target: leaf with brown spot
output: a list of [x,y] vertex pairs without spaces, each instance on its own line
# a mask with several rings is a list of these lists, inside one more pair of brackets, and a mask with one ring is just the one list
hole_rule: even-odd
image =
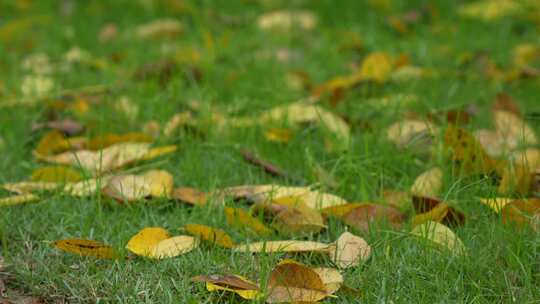
[[268,292],[267,303],[298,302],[316,302],[322,300],[328,296],[324,283],[319,274],[312,269],[304,265],[291,260],[284,260],[275,267],[269,275],[267,288]]
[[256,299],[260,297],[260,288],[253,282],[241,276],[237,275],[202,275],[191,278],[193,282],[202,282],[206,283],[206,287],[208,291],[219,291],[221,290],[233,292],[245,299],[251,300]]
[[269,228],[261,221],[242,209],[226,207],[224,210],[228,224],[242,230],[253,233],[260,236],[268,236],[274,232]]
[[233,248],[235,245],[230,236],[223,230],[204,225],[196,224],[187,224],[183,227],[188,233],[210,243],[218,245],[225,248]]
[[81,256],[90,256],[102,259],[111,259],[116,257],[117,255],[112,247],[93,240],[75,239],[67,239],[54,242],[54,246],[58,249],[71,253],[78,254]]
[[399,228],[404,220],[404,216],[400,210],[394,207],[384,205],[367,203],[353,209],[344,215],[342,219],[344,223],[361,231],[367,231],[374,222],[388,222],[393,228]]
[[180,188],[175,188],[172,194],[172,198],[189,204],[194,205],[202,206],[206,204],[208,200],[208,196],[206,193],[202,192],[197,189],[188,187],[178,187]]

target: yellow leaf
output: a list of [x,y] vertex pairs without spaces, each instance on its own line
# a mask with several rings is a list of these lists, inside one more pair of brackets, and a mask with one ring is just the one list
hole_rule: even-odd
[[441,168],[435,167],[423,173],[417,177],[411,189],[411,194],[419,196],[437,197],[442,187],[442,182],[443,172]]
[[191,279],[196,282],[205,282],[207,290],[211,292],[214,291],[228,291],[233,292],[239,295],[245,299],[251,300],[259,298],[261,296],[259,287],[253,282],[241,276],[237,275],[210,275],[208,276],[197,276]]
[[500,197],[498,198],[479,198],[480,202],[484,204],[494,210],[496,213],[500,213],[500,212],[504,207],[506,205],[516,199],[510,198]]
[[174,189],[172,196],[174,199],[194,205],[198,205],[201,206],[205,205],[208,199],[207,194],[196,189],[187,187],[182,187]]
[[39,196],[32,194],[19,194],[21,195],[16,195],[8,197],[2,198],[0,198],[0,207],[2,207],[16,205],[27,203],[39,200]]
[[155,158],[159,157],[163,155],[170,154],[176,151],[177,150],[177,146],[173,145],[168,145],[170,146],[166,146],[151,148],[147,153],[142,156],[141,160],[151,160]]
[[515,225],[519,228],[523,228],[529,226],[537,231],[540,227],[539,225],[540,213],[540,199],[534,198],[533,199],[519,200],[514,200],[510,202],[503,207],[501,211],[502,216],[502,220],[504,224],[511,224]]
[[335,249],[329,252],[331,260],[336,263],[338,267],[342,268],[346,268],[356,266],[361,262],[365,261],[370,257],[371,253],[371,246],[363,239],[353,234],[348,232],[344,232],[336,241],[334,244],[335,245]]
[[151,255],[148,257],[159,259],[174,257],[187,253],[191,251],[197,247],[198,243],[196,239],[190,236],[182,235],[180,236],[176,236],[163,240],[158,243],[153,247]]
[[143,256],[151,258],[160,259],[168,257],[174,257],[188,252],[195,248],[198,245],[195,238],[188,236],[178,236],[172,237],[165,229],[157,227],[148,227],[143,229],[129,240],[126,248],[138,256]]
[[59,183],[43,182],[35,182],[27,181],[29,182],[8,183],[1,186],[7,191],[19,194],[25,194],[36,191],[42,191],[53,190],[59,187]]
[[252,216],[247,212],[242,209],[238,208],[234,208],[226,207],[224,210],[228,224],[237,228],[238,229],[246,230],[261,236],[268,236],[272,234],[272,230],[265,225],[258,219]]
[[283,128],[272,128],[266,131],[265,131],[264,135],[267,140],[272,142],[283,143],[288,143],[290,140],[293,134],[292,130]]
[[327,244],[317,242],[309,241],[305,241],[288,240],[284,241],[271,241],[257,242],[244,245],[238,245],[234,247],[234,251],[247,252],[257,253],[262,252],[266,253],[285,252],[320,252],[324,253],[328,251],[331,246]]
[[451,151],[453,161],[457,163],[463,171],[469,174],[488,174],[497,169],[498,163],[488,155],[478,141],[471,134],[467,133],[464,129],[450,125],[445,132],[444,137],[444,143],[446,148]]
[[502,176],[499,186],[498,191],[501,194],[506,195],[516,193],[523,195],[527,195],[530,191],[532,186],[533,177],[533,173],[526,167],[516,164],[508,163],[502,170],[501,174]]
[[125,201],[130,202],[143,199],[149,197],[168,197],[171,195],[173,188],[173,178],[171,174],[163,170],[151,170],[140,175],[123,175],[112,177],[104,188],[102,193],[119,201]]
[[82,256],[90,256],[102,259],[111,259],[116,257],[117,255],[112,247],[93,240],[73,239],[67,239],[54,242],[54,246],[58,249],[71,253],[78,254]]
[[325,228],[323,219],[320,213],[316,210],[309,207],[303,203],[302,199],[292,196],[281,197],[269,203],[264,203],[255,205],[256,208],[262,209],[274,215],[272,225],[278,230],[284,233],[294,234],[305,233],[315,233]]
[[429,138],[438,132],[438,128],[431,123],[427,121],[415,120],[405,120],[394,123],[387,130],[386,134],[388,139],[392,142],[398,147],[403,148],[411,144],[420,139]]
[[68,194],[74,196],[81,197],[94,195],[99,190],[108,183],[111,177],[109,176],[101,176],[101,177],[84,180],[76,183],[69,183],[64,186],[63,191]]
[[196,224],[187,224],[183,227],[188,233],[198,237],[205,241],[218,245],[225,248],[232,248],[235,246],[230,236],[224,231],[220,229],[215,228],[204,225]]
[[116,144],[123,143],[150,143],[154,140],[151,137],[143,133],[136,133],[116,134],[110,133],[99,136],[95,137],[89,140],[87,144],[87,149],[92,150],[100,150],[111,146]]
[[506,141],[510,143],[514,146],[516,146],[521,143],[527,145],[534,145],[539,144],[535,133],[533,129],[527,124],[517,115],[509,111],[499,110],[493,111],[493,121],[496,129]]
[[459,7],[458,12],[462,16],[481,19],[485,21],[491,21],[500,18],[513,15],[519,12],[523,8],[519,1],[509,0],[499,0],[495,1],[491,0],[482,0],[464,4]]
[[341,218],[352,210],[357,208],[363,205],[362,203],[348,203],[346,204],[340,205],[327,207],[322,209],[321,213],[327,216],[332,216],[337,218]]
[[296,29],[307,30],[311,30],[316,27],[317,22],[317,18],[312,12],[304,10],[288,11],[282,10],[280,11],[275,11],[262,15],[257,19],[257,23],[258,27],[262,30],[289,30]]
[[429,221],[421,225],[415,227],[411,232],[414,235],[426,239],[443,248],[450,250],[453,254],[460,255],[465,253],[466,249],[464,245],[460,239],[446,226],[442,224],[433,221]]
[[33,171],[30,179],[35,182],[51,182],[55,183],[78,182],[83,178],[79,172],[68,167],[60,166],[46,166],[37,169]]
[[153,39],[172,38],[176,37],[181,34],[183,30],[183,26],[181,22],[175,19],[167,18],[163,18],[139,26],[135,29],[137,37],[141,39]]
[[444,218],[448,215],[449,210],[449,206],[444,203],[440,203],[432,209],[426,212],[419,214],[415,215],[412,219],[413,226],[417,226],[424,223],[431,221],[438,222],[442,222]]
[[299,302],[316,302],[322,300],[328,296],[324,283],[319,274],[312,269],[294,261],[286,260],[278,264],[269,275],[267,289],[269,293],[266,303]]
[[52,130],[45,134],[40,141],[37,146],[35,150],[37,154],[45,156],[64,151],[69,150],[71,146],[69,141],[63,134],[56,130]]
[[383,83],[387,81],[391,74],[393,69],[392,62],[391,58],[387,54],[380,52],[375,52],[368,55],[363,61],[361,67],[361,74],[364,79],[372,80],[379,83]]

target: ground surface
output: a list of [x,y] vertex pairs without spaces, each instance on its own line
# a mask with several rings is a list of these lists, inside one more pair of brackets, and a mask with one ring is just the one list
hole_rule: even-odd
[[[285,75],[293,70],[305,72],[315,85],[352,72],[365,55],[378,50],[394,56],[408,54],[413,65],[434,71],[433,76],[381,84],[366,84],[347,91],[334,109],[324,97],[319,104],[346,117],[352,124],[352,143],[346,152],[326,150],[322,131],[313,128],[299,129],[288,144],[271,143],[263,137],[264,126],[218,130],[207,125],[204,137],[184,131],[170,137],[158,136],[157,144],[179,144],[179,152],[143,166],[170,170],[177,186],[191,186],[207,191],[226,186],[266,183],[296,184],[289,180],[272,177],[243,161],[239,149],[247,148],[310,184],[319,182],[312,168],[317,164],[332,174],[339,185],[329,191],[352,201],[379,201],[382,188],[408,190],[418,175],[435,164],[451,171],[445,159],[429,159],[397,148],[385,139],[384,129],[411,110],[424,117],[429,112],[477,105],[478,111],[469,128],[490,127],[489,105],[499,91],[512,95],[525,113],[538,112],[538,78],[504,81],[491,79],[482,72],[482,55],[501,67],[512,66],[512,48],[521,43],[539,44],[538,27],[524,18],[504,18],[489,22],[457,16],[456,11],[460,1],[429,1],[435,12],[409,25],[409,33],[401,34],[388,24],[387,18],[422,8],[422,1],[397,1],[387,9],[369,1],[346,0],[290,1],[184,1],[185,6],[152,5],[152,1],[32,1],[31,5],[0,4],[0,26],[20,18],[43,18],[29,29],[17,29],[15,34],[0,34],[0,100],[8,102],[21,98],[20,85],[27,72],[21,64],[32,53],[46,53],[52,62],[61,62],[66,51],[76,46],[103,61],[106,68],[78,64],[70,70],[52,73],[56,90],[66,90],[102,84],[112,89],[80,119],[88,126],[88,134],[140,131],[146,121],[155,120],[164,124],[173,114],[189,108],[190,101],[197,100],[203,109],[211,107],[229,115],[255,116],[262,111],[309,96],[310,92],[289,86]],[[0,209],[0,234],[9,287],[50,301],[148,303],[235,303],[243,301],[234,295],[207,292],[201,284],[193,284],[188,278],[198,274],[235,273],[263,280],[274,264],[287,255],[249,255],[203,246],[186,255],[157,262],[143,259],[108,261],[60,253],[50,245],[55,240],[74,237],[102,240],[128,254],[123,245],[144,226],[162,226],[176,233],[186,223],[202,223],[226,229],[238,243],[249,239],[240,231],[228,228],[221,207],[201,208],[160,200],[126,206],[106,203],[101,197],[75,198],[60,194],[49,196],[38,203]],[[453,201],[468,216],[465,224],[455,230],[471,254],[460,257],[429,250],[406,235],[408,227],[398,231],[385,227],[361,234],[374,248],[369,261],[344,273],[347,285],[361,290],[361,297],[340,296],[327,303],[511,303],[531,303],[540,299],[540,245],[537,235],[505,229],[496,215],[476,201],[476,197],[494,195],[496,187],[483,180],[470,180],[446,176],[441,196]],[[3,139],[0,162],[0,183],[25,180],[41,164],[33,159],[32,150],[43,133],[32,133],[31,124],[47,117],[48,111],[45,104],[3,107],[0,113],[0,135]],[[255,22],[258,16],[273,9],[308,9],[318,16],[318,25],[311,31],[293,30],[279,34],[259,30]],[[182,34],[171,40],[149,42],[134,38],[135,26],[163,17],[177,18],[185,26]],[[126,76],[143,64],[157,61],[173,57],[183,67],[163,86],[155,76],[141,81]],[[365,100],[399,93],[416,95],[419,100],[407,109],[390,106],[380,107]],[[328,231],[306,238],[326,242],[333,241],[346,228],[338,221],[330,221]],[[98,37],[105,23],[117,24],[119,35],[108,42],[100,42]],[[122,95],[140,108],[134,118],[114,106]],[[310,265],[330,265],[328,261],[314,254],[294,257]],[[276,50],[286,50],[292,58],[286,62],[275,59]],[[538,121],[530,114],[529,124],[540,131]],[[75,117],[69,111],[60,117]],[[270,239],[284,239],[276,234]]]

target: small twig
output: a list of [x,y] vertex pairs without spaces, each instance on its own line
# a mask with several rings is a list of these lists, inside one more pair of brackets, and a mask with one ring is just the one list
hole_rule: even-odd
[[251,152],[245,149],[241,149],[241,153],[245,161],[253,165],[260,167],[267,173],[273,176],[277,177],[281,177],[299,182],[303,184],[306,182],[302,179],[294,178],[282,169],[268,162],[257,157]]

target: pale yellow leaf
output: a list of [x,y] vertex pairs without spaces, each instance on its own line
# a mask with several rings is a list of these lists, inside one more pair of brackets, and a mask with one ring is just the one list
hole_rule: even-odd
[[421,225],[414,227],[411,233],[416,236],[426,239],[440,246],[449,250],[454,254],[459,255],[466,253],[466,248],[462,242],[454,233],[454,232],[444,225],[433,221],[429,221]]
[[305,241],[287,240],[285,241],[268,241],[258,242],[242,245],[238,245],[234,247],[234,251],[258,253],[261,252],[267,253],[282,252],[327,252],[331,246],[328,244],[310,241]]
[[410,191],[412,195],[432,197],[437,197],[440,193],[442,186],[442,181],[443,173],[442,168],[434,167],[418,176],[412,186]]
[[32,202],[39,200],[39,196],[32,194],[19,194],[21,195],[16,195],[8,197],[0,198],[0,207],[2,207],[16,205]]
[[353,233],[345,232],[334,242],[335,248],[329,252],[331,259],[341,268],[346,268],[355,266],[369,258],[371,254],[371,246],[362,238],[352,234]]

